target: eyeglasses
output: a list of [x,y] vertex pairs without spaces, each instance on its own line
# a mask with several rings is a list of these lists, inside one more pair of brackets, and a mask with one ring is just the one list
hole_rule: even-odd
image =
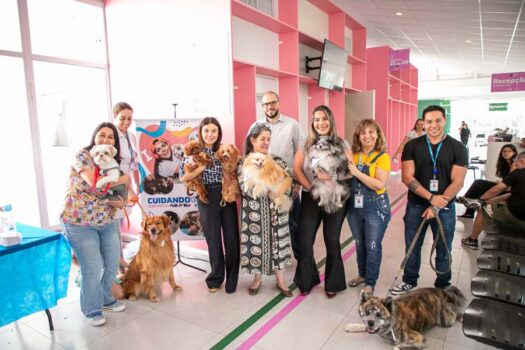
[[263,108],[266,108],[272,106],[270,107],[274,107],[280,102],[276,100],[277,101],[271,101],[266,103],[262,103]]

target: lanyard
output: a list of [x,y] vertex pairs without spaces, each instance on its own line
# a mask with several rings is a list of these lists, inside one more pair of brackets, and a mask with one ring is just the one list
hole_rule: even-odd
[[428,148],[431,159],[433,163],[433,175],[435,180],[438,173],[437,166],[437,159],[443,143],[444,138],[445,140],[446,135],[444,135],[442,139],[438,145],[436,152],[436,153],[435,157],[427,135],[425,138]]
[[[359,153],[358,161],[358,165],[357,167],[359,171],[363,171],[362,170],[365,164],[362,163],[362,152]],[[367,156],[367,161],[371,155],[374,151],[374,149],[370,151]]]
[[126,130],[125,135],[128,144],[128,148],[130,153],[131,160],[130,161],[130,166],[134,163],[135,155],[133,149],[131,145],[130,139],[128,135],[128,133]]

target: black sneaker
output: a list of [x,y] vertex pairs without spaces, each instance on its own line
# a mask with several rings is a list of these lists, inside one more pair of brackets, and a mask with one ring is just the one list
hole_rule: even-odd
[[463,197],[459,197],[458,200],[467,208],[476,210],[481,208],[483,206],[483,202],[482,201],[478,199],[474,199]]
[[394,295],[402,295],[406,293],[415,288],[415,286],[408,284],[404,282],[401,282],[393,288],[392,287],[391,294]]
[[470,239],[472,238],[468,237],[461,240],[461,243],[467,247],[473,250],[478,250],[478,240]]

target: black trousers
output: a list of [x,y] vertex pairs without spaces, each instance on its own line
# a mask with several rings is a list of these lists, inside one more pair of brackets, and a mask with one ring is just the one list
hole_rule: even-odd
[[289,225],[291,244],[293,254],[296,260],[299,260],[300,254],[299,230],[300,211],[301,201],[299,196],[293,200],[292,207],[289,212]]
[[219,288],[223,282],[226,274],[226,283],[225,288],[227,293],[232,293],[236,290],[239,276],[240,254],[240,241],[237,206],[236,202],[230,203],[223,207],[219,204],[222,198],[220,185],[207,187],[209,205],[198,200],[198,206],[201,222],[208,247],[209,258],[211,267],[211,273],[207,276],[206,281],[208,288]]
[[302,191],[299,227],[300,256],[294,278],[294,282],[302,292],[308,292],[316,285],[320,283],[319,275],[314,257],[313,247],[317,231],[322,221],[323,225],[323,235],[327,253],[325,273],[325,290],[329,292],[337,292],[346,289],[346,285],[344,267],[341,254],[340,235],[346,212],[346,205],[335,213],[329,215],[318,205],[318,201],[313,199],[310,193]]
[[[485,180],[475,180],[469,188],[465,194],[464,197],[474,199],[478,199],[487,191],[495,185],[498,183],[494,182],[493,182]],[[469,208],[468,207],[465,213],[467,215],[473,215],[475,211],[475,209]]]

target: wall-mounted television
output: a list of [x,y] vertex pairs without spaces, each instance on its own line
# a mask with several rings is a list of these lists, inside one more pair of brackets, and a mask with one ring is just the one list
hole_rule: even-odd
[[318,81],[318,86],[324,88],[332,90],[341,91],[344,89],[344,83],[346,75],[348,53],[343,49],[326,39],[324,41],[323,51]]

